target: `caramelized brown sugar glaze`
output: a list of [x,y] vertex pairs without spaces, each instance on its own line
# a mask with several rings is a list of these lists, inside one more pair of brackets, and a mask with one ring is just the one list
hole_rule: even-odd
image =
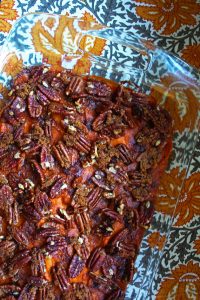
[[40,299],[124,299],[124,292],[135,271],[134,264],[145,229],[149,227],[154,209],[153,205],[160,177],[166,167],[172,145],[172,123],[168,112],[157,105],[155,99],[136,92],[119,84],[94,76],[80,77],[65,69],[60,73],[42,66],[25,69],[13,80],[12,88],[1,111],[0,128],[0,299]]

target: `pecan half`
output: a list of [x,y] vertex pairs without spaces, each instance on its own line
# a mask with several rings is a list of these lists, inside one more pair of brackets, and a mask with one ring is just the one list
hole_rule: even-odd
[[28,108],[30,116],[34,118],[38,118],[42,113],[42,107],[38,102],[35,95],[30,94],[28,98]]
[[50,193],[50,197],[53,198],[54,198],[61,194],[68,186],[65,179],[61,177],[62,178],[60,178],[55,182],[51,188]]
[[65,269],[61,264],[59,264],[55,266],[52,271],[53,272],[53,276],[55,281],[55,283],[59,288],[62,292],[64,292],[69,289],[69,283]]
[[100,97],[110,97],[111,95],[112,90],[111,89],[108,85],[99,81],[88,81],[87,84],[86,88],[87,92],[91,95],[94,95]]
[[38,191],[35,196],[34,201],[34,205],[37,211],[41,214],[43,214],[49,210],[51,203],[46,193],[44,192]]
[[93,189],[89,195],[87,199],[88,200],[89,208],[91,209],[95,209],[93,208],[97,207],[98,203],[101,201],[102,197],[102,189],[99,187],[97,187]]
[[50,154],[50,150],[45,146],[43,144],[41,151],[40,157],[41,163],[42,168],[45,169],[53,169],[54,165],[54,159],[52,155]]
[[55,155],[57,159],[61,165],[63,167],[68,168],[76,163],[78,159],[78,154],[76,150],[70,147],[66,147],[61,141],[55,146],[53,146],[53,150]]
[[90,270],[94,272],[95,272],[101,268],[104,262],[106,255],[105,251],[101,248],[96,248],[92,253],[89,258],[87,262],[87,265]]
[[60,92],[57,91],[50,86],[46,87],[47,86],[41,85],[39,83],[38,87],[41,92],[51,101],[58,102],[60,102],[62,99]]
[[82,258],[75,254],[74,255],[70,263],[68,271],[69,275],[70,278],[74,278],[78,276],[81,272],[85,266],[85,261],[81,259]]
[[67,96],[71,94],[79,94],[83,92],[85,84],[84,80],[81,77],[77,76],[73,76],[71,79],[69,84],[67,88],[66,87],[66,92],[65,92]]
[[37,276],[44,275],[46,271],[45,261],[45,257],[42,251],[38,249],[34,249],[32,253],[31,266],[32,275],[35,276]]
[[81,233],[85,233],[84,232],[88,234],[91,230],[89,214],[88,215],[87,211],[80,211],[82,212],[77,212],[75,215],[75,221],[78,228]]

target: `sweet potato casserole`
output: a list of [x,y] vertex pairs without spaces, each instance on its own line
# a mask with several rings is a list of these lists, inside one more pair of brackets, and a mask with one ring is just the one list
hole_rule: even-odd
[[1,112],[0,125],[0,299],[15,300],[50,300],[57,299],[104,300],[124,299],[127,284],[131,281],[135,271],[134,264],[145,229],[149,227],[154,209],[154,202],[160,178],[166,166],[172,146],[172,123],[168,112],[157,105],[155,99],[127,88],[124,83],[119,84],[94,76],[79,76],[66,69],[60,72],[41,66],[23,69],[13,81],[12,86]]

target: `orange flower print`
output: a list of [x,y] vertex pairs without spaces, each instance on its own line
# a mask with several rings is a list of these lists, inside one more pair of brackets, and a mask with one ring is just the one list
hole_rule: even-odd
[[186,48],[182,50],[182,58],[188,62],[188,63],[197,68],[200,68],[200,44],[198,45],[189,45],[185,47]]
[[196,3],[196,0],[191,0],[187,1],[183,0],[135,0],[135,2],[140,4],[136,8],[136,12],[139,16],[145,20],[152,22],[156,31],[160,30],[163,35],[169,35],[175,32],[183,25],[187,25],[194,26],[197,22],[195,16],[197,16],[200,10],[200,4]]
[[197,89],[197,83],[193,82],[190,78],[186,77],[184,78],[182,74],[179,79],[179,74],[173,75],[171,74],[160,79],[162,84],[153,86],[151,93],[154,98],[165,107],[165,109],[169,111],[171,116],[174,123],[174,130],[182,131],[187,127],[190,131],[194,130],[194,129],[198,115],[199,107],[199,102],[193,91]]
[[155,204],[155,209],[156,211],[171,215],[173,214],[175,207],[178,195],[179,195],[180,189],[185,173],[185,171],[179,172],[179,168],[174,168],[168,173],[166,172],[162,175],[159,188],[159,192],[158,193],[160,196],[156,199]]
[[23,66],[23,61],[17,57],[15,53],[12,53],[7,56],[5,64],[3,68],[3,71],[7,73],[7,75],[9,75],[14,76],[20,72]]
[[188,222],[192,219],[195,214],[200,214],[200,173],[193,173],[185,182],[182,190],[181,193],[178,204],[176,208],[176,212],[175,213],[178,218],[174,225],[176,226],[180,226]]
[[9,32],[9,29],[10,31],[12,25],[11,25],[9,21],[15,20],[17,17],[18,16],[17,11],[16,9],[13,9],[14,4],[14,0],[2,0],[0,3],[0,31],[5,32]]
[[150,234],[148,238],[148,243],[151,248],[157,247],[160,250],[162,250],[164,246],[166,240],[166,236],[161,236],[159,232],[154,232]]
[[[70,59],[74,69],[74,71],[78,73],[88,73],[90,69],[90,62],[88,58],[88,52],[98,55],[100,55],[103,50],[105,43],[101,38],[85,36],[81,38],[79,46],[85,53],[82,51],[81,54],[77,47],[77,40],[80,36],[74,26],[74,20],[71,18],[67,18],[67,16],[61,16],[59,19],[59,23],[55,29],[53,36],[45,26],[49,27],[54,26],[53,21],[51,17],[46,20],[44,26],[41,20],[37,22],[32,29],[32,33],[33,43],[35,47],[36,51],[40,52],[44,55],[44,60],[55,67],[60,66],[63,60],[69,63]],[[88,13],[83,14],[83,21],[80,26],[88,26],[88,21],[92,22],[96,21],[97,26],[98,24],[94,17]],[[100,23],[99,25],[101,28],[102,26]]]
[[186,265],[180,265],[172,271],[170,277],[163,279],[165,280],[161,283],[161,287],[156,297],[156,300],[168,300],[172,299],[181,300],[199,300],[200,298],[200,269],[199,265],[194,263],[191,261]]

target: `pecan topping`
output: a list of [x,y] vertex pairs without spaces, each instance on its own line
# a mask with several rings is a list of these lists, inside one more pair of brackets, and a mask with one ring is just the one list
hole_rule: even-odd
[[0,298],[10,300],[51,300],[55,299],[72,300],[113,299],[124,299],[126,286],[132,279],[135,272],[134,264],[144,230],[149,227],[154,211],[154,201],[158,185],[171,151],[172,122],[168,112],[159,106],[153,98],[137,92],[124,86],[129,82],[119,84],[93,76],[80,76],[69,70],[59,72],[48,66],[36,66],[24,69],[14,78],[11,90],[0,113],[0,279]]

